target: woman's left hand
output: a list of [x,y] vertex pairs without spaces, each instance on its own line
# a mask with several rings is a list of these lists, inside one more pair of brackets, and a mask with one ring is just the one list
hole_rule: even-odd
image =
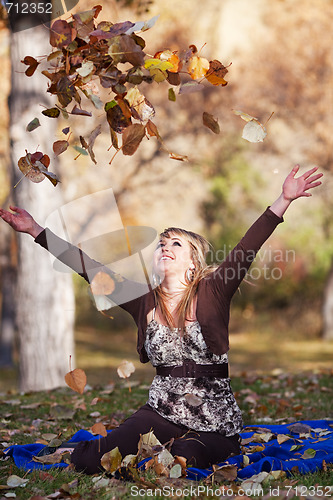
[[295,165],[295,166],[286,178],[283,184],[282,191],[283,196],[285,200],[293,201],[294,200],[301,197],[308,197],[312,195],[307,191],[322,184],[318,180],[324,175],[321,173],[316,174],[318,167],[315,167],[309,170],[302,175],[296,178],[295,177],[299,169],[299,165]]

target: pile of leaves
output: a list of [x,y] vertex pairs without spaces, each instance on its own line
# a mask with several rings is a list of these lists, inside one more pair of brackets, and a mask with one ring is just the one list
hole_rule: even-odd
[[[149,56],[145,51],[145,41],[141,35],[155,24],[157,16],[146,22],[135,23],[128,21],[113,24],[109,21],[96,22],[102,7],[98,5],[89,10],[72,15],[71,21],[57,20],[50,26],[50,41],[51,51],[46,57],[48,67],[41,72],[49,81],[47,92],[57,97],[57,102],[53,107],[43,110],[42,114],[52,119],[61,116],[66,119],[75,116],[92,117],[94,112],[87,108],[96,109],[99,115],[104,109],[104,118],[109,126],[111,137],[111,145],[117,152],[121,150],[124,155],[133,155],[144,137],[155,137],[169,153],[170,158],[183,161],[188,158],[170,152],[165,145],[153,120],[155,113],[154,107],[140,90],[143,85],[165,82],[169,83],[168,92],[168,100],[175,101],[177,95],[204,89],[206,84],[217,86],[227,86],[225,76],[229,69],[217,60],[210,61],[200,55],[195,45],[190,45],[187,49],[180,52],[166,49]],[[79,154],[90,155],[92,161],[96,163],[93,147],[97,137],[101,132],[101,122],[91,132],[87,137],[80,136],[80,146],[73,145]],[[69,147],[70,135],[70,126],[62,129],[67,138],[53,142],[53,150],[56,155],[63,153]],[[25,73],[30,78],[45,58],[38,59],[27,55],[22,61],[27,67]],[[215,133],[219,132],[218,122],[210,115],[204,112],[203,123]],[[34,118],[27,126],[27,130],[31,131],[40,126],[39,118]]]

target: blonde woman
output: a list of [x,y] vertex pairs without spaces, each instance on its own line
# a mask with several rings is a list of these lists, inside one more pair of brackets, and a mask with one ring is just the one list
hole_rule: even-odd
[[[230,302],[261,246],[283,219],[283,215],[293,200],[312,195],[307,191],[321,184],[319,178],[323,175],[314,168],[296,178],[300,166],[296,165],[284,181],[281,195],[253,224],[238,244],[218,267],[213,268],[206,266],[205,257],[210,245],[202,236],[177,228],[169,228],[162,233],[153,257],[153,274],[156,287],[144,292],[144,285],[125,279],[118,284],[112,295],[112,300],[132,315],[138,327],[137,349],[142,363],[150,361],[157,370],[151,386],[147,403],[103,439],[79,443],[72,452],[71,459],[77,470],[92,474],[101,470],[100,460],[103,454],[118,446],[122,456],[136,453],[140,435],[152,430],[161,443],[172,442],[171,451],[174,455],[186,457],[188,465],[203,468],[222,461],[233,454],[240,454],[239,434],[242,429],[242,417],[231,389],[228,371],[228,329]],[[17,207],[11,207],[12,212],[0,209],[0,217],[18,231],[27,233],[34,237],[36,242],[47,249],[89,281],[101,268],[112,275],[111,271],[90,258],[80,250],[54,235],[50,230],[42,228],[26,211]]]

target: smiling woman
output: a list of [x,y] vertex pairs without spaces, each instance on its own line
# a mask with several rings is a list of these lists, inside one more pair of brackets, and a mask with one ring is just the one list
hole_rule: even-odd
[[[242,429],[242,417],[231,388],[228,372],[228,331],[230,303],[233,296],[247,272],[261,246],[283,220],[282,216],[292,201],[301,197],[311,196],[308,190],[321,184],[316,167],[296,178],[299,167],[295,166],[284,181],[281,195],[254,223],[241,240],[220,265],[214,268],[206,265],[205,258],[210,245],[202,236],[177,228],[169,228],[162,233],[153,257],[153,273],[155,277],[155,286],[144,292],[141,284],[122,278],[109,296],[133,317],[138,327],[137,350],[143,363],[150,361],[157,371],[151,386],[147,403],[104,438],[97,440],[79,443],[70,457],[76,469],[91,473],[95,473],[102,469],[101,458],[107,452],[117,447],[123,456],[136,453],[140,436],[152,430],[161,443],[171,443],[171,454],[186,458],[188,466],[206,467],[222,461],[232,454],[240,454],[239,433]],[[0,208],[0,216],[17,231],[29,233],[41,245],[90,282],[100,270],[113,276],[112,271],[91,259],[79,249],[58,238],[50,231],[39,226],[26,211],[12,206],[13,213]],[[133,288],[136,293],[133,299]]]

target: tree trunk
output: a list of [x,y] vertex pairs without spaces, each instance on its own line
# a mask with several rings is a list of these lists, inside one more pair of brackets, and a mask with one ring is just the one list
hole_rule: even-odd
[[324,291],[323,304],[323,338],[326,340],[333,340],[333,261],[330,272],[329,272]]
[[[21,233],[18,238],[18,268],[16,302],[17,325],[19,334],[19,350],[20,390],[24,391],[49,389],[64,385],[64,377],[69,367],[69,356],[74,357],[73,324],[74,318],[74,299],[71,275],[56,272],[52,267],[50,257],[47,252],[36,244],[30,236]],[[37,150],[46,153],[51,150],[52,139],[55,135],[55,125],[52,120],[41,115],[41,104],[47,107],[51,106],[46,89],[46,78],[37,71],[30,79],[24,73],[26,67],[21,62],[26,55],[37,57],[49,53],[49,30],[40,24],[36,26],[34,14],[34,28],[26,29],[28,16],[23,17],[25,25],[21,28],[22,17],[11,18],[11,38],[10,42],[12,71],[11,92],[9,100],[11,152],[13,187],[22,176],[17,166],[18,159],[25,155],[25,149],[32,153]],[[13,191],[13,198],[16,205],[26,209],[42,225],[49,214],[62,205],[61,186],[54,187],[47,178],[40,184],[33,183],[25,177]],[[40,120],[42,126],[32,132],[26,132],[26,126],[36,115]],[[53,158],[50,170],[56,171]]]

